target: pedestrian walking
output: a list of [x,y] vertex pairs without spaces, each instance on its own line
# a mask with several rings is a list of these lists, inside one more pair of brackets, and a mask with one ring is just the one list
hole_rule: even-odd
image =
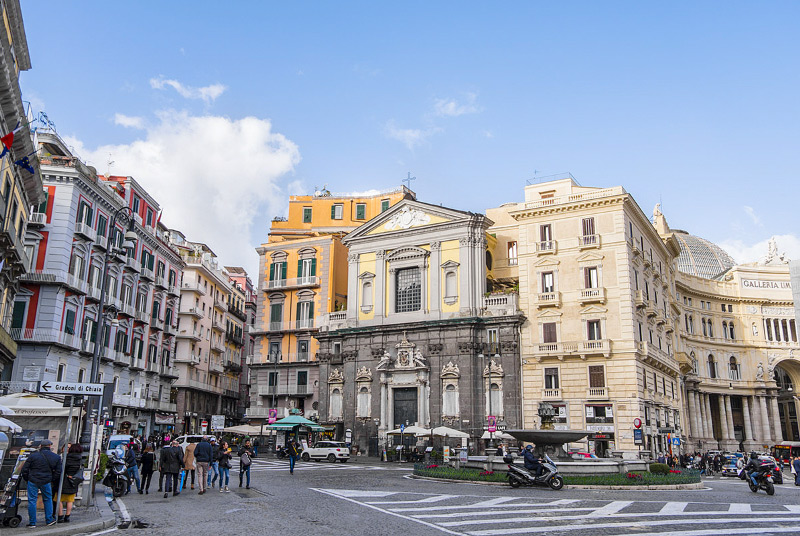
[[75,497],[81,482],[83,481],[81,460],[82,458],[82,448],[80,444],[68,445],[68,449],[64,471],[62,477],[64,481],[58,503],[57,512],[58,518],[57,523],[70,522],[70,517],[74,504]]
[[207,483],[209,466],[213,459],[213,450],[207,436],[203,436],[202,440],[196,445],[194,453],[197,469],[198,484],[200,489],[199,494],[201,495],[205,493]]
[[232,450],[229,446],[228,443],[223,441],[221,446],[219,447],[218,452],[217,460],[219,471],[219,488],[220,492],[230,492],[228,485],[229,485],[230,470],[232,466],[231,459],[232,461]]
[[171,446],[166,447],[161,450],[159,462],[160,470],[165,476],[166,481],[164,491],[164,498],[167,498],[169,493],[173,491],[173,496],[179,495],[178,486],[178,480],[181,469],[184,466],[183,453],[177,441],[172,440]]
[[290,438],[287,447],[287,453],[289,457],[290,470],[290,474],[293,474],[295,463],[299,455],[299,451],[296,442],[294,438]]
[[250,489],[251,475],[250,471],[252,462],[252,457],[255,455],[249,439],[247,439],[243,445],[239,449],[238,454],[240,458],[239,487],[242,487],[245,472],[247,477],[246,482],[247,482],[246,489]]
[[209,469],[207,481],[207,488],[213,489],[216,481],[219,474],[219,447],[217,444],[216,438],[212,436],[210,439],[210,442],[212,450],[212,460],[209,466]]
[[141,460],[142,487],[145,494],[149,494],[149,489],[153,473],[154,473],[155,457],[151,447],[149,445],[145,447]]
[[130,493],[133,482],[135,478],[138,493],[142,494],[141,482],[140,479],[138,465],[134,451],[130,446],[123,443],[124,454],[123,459],[127,467],[128,481],[128,485],[126,495]]
[[792,463],[792,468],[794,469],[795,477],[795,484],[796,486],[800,486],[800,456],[796,456],[798,457],[795,457]]
[[[184,469],[186,472],[186,478],[188,481],[189,473],[191,473],[191,490],[194,490],[195,486],[195,472],[196,468],[195,459],[195,455],[194,455],[197,444],[195,443],[190,443],[186,448],[184,454]],[[185,488],[185,482],[184,485]]]
[[36,514],[37,496],[41,490],[45,514],[46,525],[53,525],[57,522],[53,510],[53,482],[60,481],[62,465],[61,457],[51,451],[52,441],[45,439],[40,444],[39,450],[31,454],[25,462],[21,471],[21,475],[27,482],[28,511],[29,519],[28,527],[36,527]]

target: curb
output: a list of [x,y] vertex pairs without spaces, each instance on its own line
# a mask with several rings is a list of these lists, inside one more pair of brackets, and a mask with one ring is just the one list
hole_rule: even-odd
[[103,493],[95,493],[95,504],[101,519],[80,523],[74,523],[57,525],[52,528],[47,528],[35,531],[35,535],[52,536],[70,536],[78,534],[85,534],[99,531],[113,527],[116,523],[116,516],[107,502]]
[[[590,485],[564,485],[563,489],[580,490],[640,490],[683,490],[704,489],[705,485],[701,482],[697,483],[687,484],[663,485],[633,486],[612,486]],[[478,484],[483,485],[508,486],[508,482],[495,482],[437,478],[421,476],[411,474],[408,478],[440,482]]]

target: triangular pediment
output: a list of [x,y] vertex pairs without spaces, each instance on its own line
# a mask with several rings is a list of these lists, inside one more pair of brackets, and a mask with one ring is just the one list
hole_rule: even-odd
[[374,273],[368,271],[364,271],[357,277],[360,279],[371,279],[375,277]]
[[596,252],[586,252],[575,259],[579,262],[601,261],[604,257],[603,255]]
[[608,309],[601,306],[595,305],[590,305],[580,310],[580,314],[603,314],[607,313]]
[[554,267],[559,265],[560,261],[551,257],[547,257],[540,260],[533,265],[538,268],[545,267]]
[[424,203],[409,199],[404,199],[350,233],[343,241],[346,245],[360,238],[381,234],[400,232],[421,227],[434,226],[461,221],[467,222],[472,217],[472,213]]
[[550,310],[546,310],[538,314],[537,317],[541,319],[552,318],[556,319],[563,315],[559,312],[551,309]]
[[444,263],[441,266],[442,269],[448,269],[455,268],[461,265],[457,262],[452,260],[449,260]]

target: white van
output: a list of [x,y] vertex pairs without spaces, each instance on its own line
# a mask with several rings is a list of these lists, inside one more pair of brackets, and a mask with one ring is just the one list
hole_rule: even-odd
[[[205,435],[184,435],[175,438],[175,441],[177,441],[182,449],[185,451],[189,444],[195,443],[199,443]],[[208,435],[209,439],[213,436]]]
[[124,434],[119,434],[110,436],[108,442],[106,450],[106,455],[111,456],[115,451],[121,456],[123,452],[122,449],[122,444],[130,444],[133,437],[132,435]]

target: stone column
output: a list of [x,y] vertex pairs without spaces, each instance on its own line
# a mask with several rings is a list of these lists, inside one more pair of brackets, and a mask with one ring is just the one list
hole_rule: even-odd
[[435,241],[430,244],[431,251],[430,258],[430,285],[429,289],[430,305],[430,312],[433,318],[440,318],[440,312],[443,293],[444,295],[441,264],[441,242]]
[[730,447],[737,446],[738,442],[736,440],[733,418],[732,408],[731,403],[731,399],[730,395],[724,395],[726,411],[728,428],[729,432],[729,436],[728,438]]
[[684,419],[689,427],[689,435],[691,439],[697,439],[699,436],[697,428],[698,424],[696,417],[697,413],[696,409],[696,405],[694,397],[696,393],[693,391],[687,391],[687,397],[689,416],[688,414],[688,419]]
[[754,440],[752,428],[749,401],[749,397],[743,395],[742,400],[744,427],[745,441],[752,441]]
[[763,437],[762,438],[764,444],[770,444],[772,441],[772,436],[770,432],[770,428],[767,405],[766,397],[760,395],[758,398],[762,428]]
[[705,430],[705,438],[709,440],[713,440],[713,424],[711,416],[710,405],[708,395],[702,392],[701,397],[701,402],[704,414],[703,419]]
[[718,395],[719,414],[719,418],[721,429],[721,434],[720,443],[725,442],[729,439],[730,434],[728,426],[728,419],[727,414],[726,407],[723,395]]
[[375,319],[380,319],[384,317],[386,313],[386,305],[385,301],[386,293],[386,273],[385,250],[376,251],[375,278],[373,287],[374,297],[373,302]]
[[778,405],[777,396],[769,396],[770,401],[772,413],[772,420],[769,422],[773,423],[773,437],[774,443],[778,444],[783,442],[782,430]]
[[702,406],[702,400],[699,392],[694,391],[693,395],[695,404],[695,413],[693,416],[694,421],[697,432],[697,439],[701,440],[706,437],[706,432],[704,424],[704,419],[701,418],[704,413]]
[[[359,282],[358,277],[359,255],[351,253],[348,256],[348,282],[348,301],[346,317],[354,323],[357,321],[359,308]],[[329,282],[328,292],[332,294],[332,282]],[[378,288],[375,288],[375,292],[378,293]]]

